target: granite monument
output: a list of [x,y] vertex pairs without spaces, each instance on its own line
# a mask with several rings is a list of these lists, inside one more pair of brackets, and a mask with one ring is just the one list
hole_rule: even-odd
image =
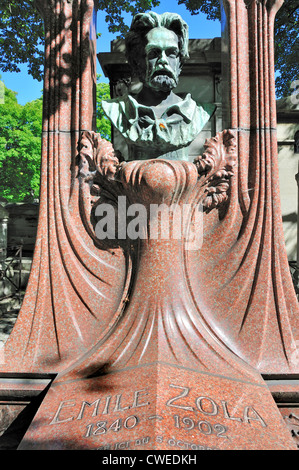
[[[45,19],[46,45],[41,205],[36,246],[29,284],[19,318],[1,354],[0,387],[2,397],[30,394],[38,397],[17,448],[24,449],[168,450],[243,449],[297,449],[285,418],[298,398],[298,304],[290,276],[283,239],[279,200],[275,111],[273,32],[275,15],[283,1],[224,0],[222,4],[223,38],[223,59],[226,72],[226,128],[206,142],[204,152],[192,161],[185,158],[185,149],[202,126],[204,110],[190,98],[177,97],[173,88],[179,73],[182,58],[187,56],[185,22],[175,14],[137,16],[133,21],[128,43],[137,41],[133,28],[145,28],[143,87],[136,97],[125,96],[106,104],[107,113],[141,155],[123,162],[110,143],[103,140],[94,127],[95,67],[95,6],[93,0],[82,0],[77,2],[38,0],[37,4]],[[98,236],[104,216],[103,208],[110,214],[104,222],[112,224],[106,238]],[[169,220],[168,235],[160,228],[165,220]]]

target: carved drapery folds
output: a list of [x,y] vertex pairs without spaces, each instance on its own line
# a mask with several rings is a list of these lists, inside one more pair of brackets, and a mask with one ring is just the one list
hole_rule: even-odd
[[[281,218],[277,150],[275,85],[274,76],[274,43],[273,39],[275,15],[283,1],[242,2],[231,0],[223,1],[228,40],[226,47],[229,52],[224,68],[228,70],[227,84],[230,106],[226,122],[238,135],[238,172],[232,182],[230,205],[224,219],[219,224],[211,212],[206,225],[205,243],[197,258],[190,260],[190,273],[200,265],[201,281],[190,275],[190,282],[200,310],[205,320],[227,346],[262,373],[279,373],[298,372],[299,317],[298,306],[289,270]],[[209,255],[213,250],[213,264]]]
[[82,130],[93,130],[95,107],[96,65],[96,46],[94,2],[90,0],[58,1],[37,1],[44,19],[45,29],[44,109],[42,151],[42,169],[39,223],[32,269],[24,301],[15,326],[5,346],[5,362],[1,370],[16,371],[57,372],[72,363],[94,344],[109,321],[118,311],[126,294],[126,279],[130,269],[120,252],[113,255],[108,252],[99,253],[86,229],[82,220],[79,202],[79,183],[77,161],[77,145]]
[[[109,143],[104,142],[94,133],[95,63],[94,2],[90,0],[54,1],[38,0],[37,4],[44,14],[46,39],[41,201],[36,247],[31,274],[24,302],[15,327],[5,347],[5,371],[61,372],[90,353],[89,364],[98,361],[98,351],[116,367],[146,360],[147,353],[154,357],[152,333],[166,332],[159,352],[178,364],[188,366],[188,362],[205,370],[220,370],[232,374],[254,374],[246,363],[263,373],[298,373],[298,305],[289,271],[284,242],[279,199],[275,101],[273,33],[275,14],[282,1],[250,1],[223,0],[229,34],[227,71],[230,108],[227,129],[206,143],[205,152],[193,162],[153,160],[140,162],[120,162]],[[118,245],[106,250],[96,239],[91,214],[103,195],[114,202],[124,191],[130,202],[150,203],[152,197],[179,198],[180,203],[202,204],[204,208],[204,233],[202,247],[197,250],[184,251],[182,246],[167,247],[169,260],[157,246],[156,257],[144,256],[143,247]],[[144,284],[150,273],[153,278],[147,302],[142,292],[132,297],[133,286]],[[172,265],[178,258],[180,262],[180,273],[183,285],[177,287]],[[154,290],[155,269],[158,273],[162,301],[158,306]],[[170,276],[167,286],[158,268],[166,262]],[[155,193],[149,187],[160,180],[161,188]],[[181,341],[175,344],[172,325]],[[157,177],[159,167],[166,178]]]
[[[228,376],[259,382],[259,375],[244,363],[240,366],[239,359],[217,340],[202,319],[190,293],[186,277],[185,257],[188,250],[185,237],[165,238],[145,236],[136,243],[132,260],[132,275],[124,309],[102,336],[97,345],[90,353],[77,362],[74,368],[61,375],[61,381],[71,380],[83,371],[88,371],[89,377],[96,377],[101,374],[160,361],[207,372],[218,372]],[[230,183],[235,171],[237,157],[236,136],[233,131],[224,131],[206,141],[204,154],[196,158],[194,162],[174,161],[158,159],[124,162],[118,162],[110,144],[100,138],[99,134],[84,132],[81,137],[79,166],[81,177],[82,197],[88,193],[93,194],[95,183],[98,188],[93,204],[97,204],[103,192],[106,201],[113,201],[116,195],[124,195],[127,199],[128,205],[137,201],[146,208],[154,202],[160,205],[162,216],[170,215],[168,209],[188,204],[195,209],[201,202],[204,206],[204,210],[215,211],[227,203]],[[103,170],[108,162],[112,170],[105,174]],[[128,243],[127,248],[129,258],[132,247]],[[189,216],[192,221],[194,214],[191,210]],[[188,221],[184,218],[184,225],[188,225]],[[92,203],[88,208],[91,214]],[[151,217],[150,225],[155,221]],[[201,248],[197,246],[191,250]]]

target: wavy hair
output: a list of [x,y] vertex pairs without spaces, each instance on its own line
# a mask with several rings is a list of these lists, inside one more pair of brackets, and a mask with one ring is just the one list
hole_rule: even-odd
[[142,79],[145,75],[145,57],[146,35],[152,29],[159,27],[163,27],[173,32],[177,35],[179,44],[180,61],[182,65],[185,60],[189,58],[189,53],[188,49],[189,43],[189,28],[187,23],[178,14],[166,12],[160,15],[154,12],[138,14],[134,17],[129,31],[125,38],[126,52],[126,56],[133,74]]

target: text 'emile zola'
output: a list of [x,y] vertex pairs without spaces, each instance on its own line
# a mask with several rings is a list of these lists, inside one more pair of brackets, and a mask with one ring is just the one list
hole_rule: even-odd
[[[124,394],[109,395],[105,397],[98,398],[92,402],[84,401],[69,400],[61,401],[50,423],[51,425],[65,423],[75,420],[81,420],[88,416],[92,412],[91,417],[113,414],[144,407],[150,405],[150,392],[145,389],[132,392],[125,397]],[[264,427],[268,426],[256,410],[251,406],[245,406],[238,411],[238,416],[232,414],[230,410],[236,408],[229,405],[228,401],[222,400],[217,401],[207,396],[199,396],[193,399],[189,396],[190,388],[188,387],[171,384],[169,386],[173,391],[176,390],[171,398],[167,400],[165,404],[167,407],[192,412],[201,413],[206,416],[216,416],[222,415],[223,418],[236,422],[248,424],[255,422]]]

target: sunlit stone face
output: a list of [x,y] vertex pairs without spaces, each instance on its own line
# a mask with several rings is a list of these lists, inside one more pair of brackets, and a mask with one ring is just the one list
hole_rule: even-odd
[[147,35],[147,44],[145,48],[146,64],[146,73],[145,82],[148,87],[153,89],[156,91],[170,91],[177,86],[181,68],[180,65],[180,60],[178,38],[174,32],[162,27],[151,29]]

